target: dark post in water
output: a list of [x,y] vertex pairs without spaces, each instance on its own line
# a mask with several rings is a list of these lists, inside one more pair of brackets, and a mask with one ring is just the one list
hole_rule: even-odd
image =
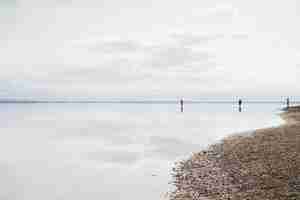
[[239,108],[239,112],[243,111],[242,110],[242,100],[240,98],[238,101]]
[[184,105],[184,103],[182,98],[180,101],[181,108],[181,112],[185,111],[184,110],[183,103]]

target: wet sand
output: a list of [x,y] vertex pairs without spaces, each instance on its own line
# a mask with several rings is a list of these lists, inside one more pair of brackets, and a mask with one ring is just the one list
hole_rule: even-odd
[[220,143],[210,146],[207,150],[194,154],[190,159],[177,163],[173,171],[173,183],[176,189],[170,194],[170,200],[199,200],[203,199],[212,200],[243,200],[247,199],[252,200],[300,200],[300,107],[292,107],[279,115],[284,119],[286,123],[279,127],[255,130],[253,134],[241,135],[234,135],[226,138]]

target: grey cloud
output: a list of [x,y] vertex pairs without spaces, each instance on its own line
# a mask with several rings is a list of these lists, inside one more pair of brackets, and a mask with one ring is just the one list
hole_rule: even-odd
[[16,88],[12,82],[11,80],[0,80],[0,98],[3,94],[3,96],[9,96],[10,94],[14,94],[16,92]]
[[1,81],[0,79],[0,98],[5,97],[7,98],[12,97],[22,97],[26,96],[30,93],[32,94],[36,94],[38,93],[34,86],[32,81],[19,79],[13,80],[6,79],[2,79]]
[[249,35],[244,33],[240,33],[236,34],[232,34],[231,38],[232,36],[232,39],[241,40],[248,39],[249,37]]
[[64,7],[65,6],[69,6],[73,4],[73,0],[56,0],[55,2],[56,6]]
[[103,53],[107,53],[111,54],[116,53],[130,53],[139,51],[144,47],[137,42],[133,41],[120,40],[118,41],[94,41],[96,42],[87,46],[86,46],[90,51],[94,51]]
[[[129,40],[101,41],[95,41],[94,43],[88,42],[85,44],[78,46],[81,48],[85,48],[96,53],[100,55],[104,54],[109,54],[113,56],[114,63],[122,67],[128,65],[135,66],[140,65],[140,66],[169,68],[172,67],[197,64],[214,60],[214,54],[204,49],[200,51],[198,50],[194,50],[192,47],[211,40],[215,40],[219,39],[223,37],[223,35],[205,35],[177,34],[173,34],[169,36],[173,43],[164,44],[164,43],[156,45],[147,45],[137,41]],[[131,57],[127,59],[128,63],[118,63],[123,55],[131,55]]]
[[14,24],[16,15],[16,8],[17,4],[16,1],[12,0],[0,0],[0,25],[1,23],[0,32],[0,42],[4,37],[4,39],[8,37],[8,30],[12,30],[10,29],[13,28],[8,25]]
[[158,47],[152,49],[152,54],[149,60],[149,64],[155,67],[168,67],[181,66],[200,62],[207,61],[211,58],[213,58],[213,57],[209,52],[205,51],[197,52],[189,48],[184,47],[180,46],[168,46],[164,47],[158,46]]
[[15,0],[1,0],[0,3],[0,4],[5,5],[9,5],[10,6],[18,4],[17,3],[17,1]]
[[[107,54],[111,57],[106,57],[98,64],[60,66],[56,66],[54,71],[44,74],[35,73],[35,77],[31,77],[31,85],[35,87],[37,91],[44,90],[50,91],[55,88],[59,88],[56,93],[60,90],[64,92],[81,92],[86,87],[90,93],[99,94],[105,92],[113,93],[122,88],[123,92],[137,90],[136,92],[142,92],[139,90],[150,90],[159,86],[170,87],[173,81],[183,81],[187,84],[193,84],[199,82],[203,85],[209,82],[216,82],[212,75],[217,66],[214,52],[209,51],[204,48],[200,50],[191,46],[185,44],[192,44],[192,41],[198,42],[216,40],[223,37],[222,35],[210,35],[178,34],[169,36],[172,42],[153,45],[147,45],[137,41],[131,40],[109,40],[95,41],[95,45],[90,41],[76,47],[93,49],[95,55],[99,54],[99,58]],[[139,89],[138,85],[143,86],[144,89]]]
[[[196,50],[191,47],[183,46],[182,37],[186,40],[190,37],[190,41],[197,39],[187,34],[186,35],[176,36],[173,42],[168,44],[148,45],[143,44],[136,41],[125,40],[105,41],[100,42],[95,41],[95,45],[91,43],[79,47],[92,49],[100,56],[104,54],[111,54],[112,57],[105,60],[100,64],[92,66],[80,66],[68,67],[68,70],[59,71],[56,75],[51,76],[50,82],[54,84],[60,84],[64,85],[68,84],[77,85],[91,84],[98,85],[99,91],[105,90],[105,88],[114,90],[118,87],[122,87],[123,89],[136,88],[137,83],[146,87],[156,87],[153,81],[158,82],[169,80],[185,80],[192,81],[203,80],[207,80],[207,78],[203,79],[203,73],[209,70],[214,70],[216,67],[214,53],[204,50]],[[212,36],[198,37],[197,40],[211,40],[222,36]],[[122,56],[128,54],[133,56]]]
[[199,19],[198,23],[201,24],[211,24],[209,25],[216,24],[224,24],[232,22],[233,18],[234,17],[236,13],[234,8],[228,5],[222,5],[224,6],[219,5],[221,6],[217,6],[214,8],[208,9],[208,11],[202,15],[201,16]]
[[234,16],[234,10],[231,8],[226,8],[228,9],[218,10],[217,9],[216,16],[217,16],[221,18],[225,18],[228,17],[230,18]]
[[103,87],[102,83],[106,85],[109,84],[115,85],[121,83],[128,83],[128,81],[143,78],[145,72],[141,71],[138,71],[136,62],[126,59],[116,57],[116,58],[109,61],[104,62],[101,64],[93,66],[77,66],[72,69],[61,71],[56,73],[56,75],[51,78],[50,82],[55,83],[72,83],[76,84],[83,83],[81,84],[88,83],[94,83],[99,85],[99,87]]
[[189,46],[202,45],[206,44],[211,41],[214,41],[219,39],[223,39],[225,35],[221,34],[201,35],[191,34],[187,33],[183,34],[174,33],[176,34],[172,34],[171,37],[175,39],[178,43],[184,46]]
[[235,12],[235,9],[230,5],[218,5],[220,6],[216,6],[216,7],[209,10],[209,15],[214,16],[226,17],[227,16],[233,16]]
[[1,186],[0,195],[0,199],[11,200],[19,199],[22,198],[22,195],[24,192],[20,184],[18,183],[17,182],[16,171],[15,167],[6,163],[0,163],[0,178],[1,176],[0,183],[0,188]]
[[[52,8],[61,7],[72,5],[72,2],[73,4],[74,0],[42,0],[44,1],[36,0],[14,0],[24,8],[25,7],[31,7],[48,8]],[[10,0],[6,0],[8,1]]]

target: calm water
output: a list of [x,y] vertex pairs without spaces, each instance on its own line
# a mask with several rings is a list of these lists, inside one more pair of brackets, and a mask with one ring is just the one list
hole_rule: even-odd
[[0,199],[37,200],[51,200],[55,199],[68,200],[96,199],[115,200],[147,200],[162,199],[164,195],[171,187],[168,183],[170,179],[170,171],[176,161],[189,156],[193,152],[197,152],[227,135],[232,133],[249,131],[255,128],[274,126],[283,123],[276,114],[283,105],[277,104],[253,104],[244,106],[242,113],[237,112],[238,108],[230,104],[197,104],[185,105],[185,113],[180,113],[178,105],[172,104],[0,104]]

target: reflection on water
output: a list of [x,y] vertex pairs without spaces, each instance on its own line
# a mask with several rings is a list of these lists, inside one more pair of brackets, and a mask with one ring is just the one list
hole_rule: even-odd
[[175,161],[184,158],[231,133],[247,131],[255,128],[273,126],[282,122],[275,114],[283,106],[278,104],[255,104],[243,105],[243,112],[238,113],[238,106],[230,104],[185,104],[185,113],[180,113],[180,105],[172,104],[0,104],[0,171],[1,177],[0,186],[6,190],[0,190],[0,199],[26,199],[30,200],[49,199],[77,200],[82,199],[104,199],[108,200],[123,199],[143,199],[147,200],[160,199],[169,188],[170,175],[169,173]]

